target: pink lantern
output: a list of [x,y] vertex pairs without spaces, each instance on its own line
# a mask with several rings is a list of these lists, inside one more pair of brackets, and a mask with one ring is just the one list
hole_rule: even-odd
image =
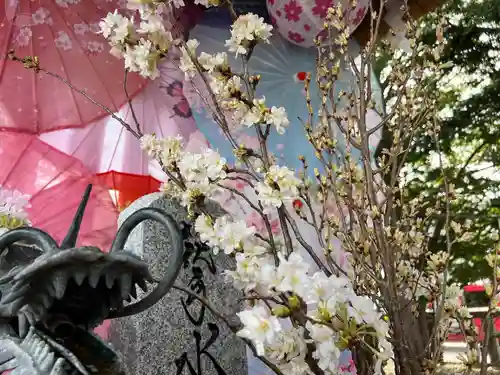
[[355,8],[351,8],[349,0],[267,0],[267,7],[273,24],[279,33],[290,42],[302,47],[310,47],[314,46],[314,39],[323,31],[325,18],[327,14],[328,8],[339,5],[342,7],[345,21],[349,27],[350,34],[357,28],[364,18],[369,8],[369,0],[357,0],[357,4]]

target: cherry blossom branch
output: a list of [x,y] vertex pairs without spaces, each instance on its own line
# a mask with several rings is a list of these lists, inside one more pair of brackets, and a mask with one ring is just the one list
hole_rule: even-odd
[[14,51],[9,51],[8,57],[10,60],[22,63],[26,69],[30,69],[37,73],[41,72],[49,76],[53,77],[57,79],[66,85],[72,90],[78,93],[103,110],[107,113],[114,119],[117,121],[137,138],[139,139],[140,137],[139,133],[132,129],[131,126],[118,116],[112,110],[107,107],[103,105],[93,98],[83,90],[79,89],[72,84],[65,78],[55,73],[48,71],[41,67],[39,61],[37,57],[27,56],[23,58],[20,58],[15,55]]
[[141,132],[140,124],[136,115],[135,109],[133,107],[132,103],[132,99],[129,94],[128,92],[127,83],[129,71],[125,68],[124,75],[124,80],[123,85],[124,93],[125,93],[132,116],[137,129],[137,133],[139,137],[143,136],[142,130]]
[[114,119],[117,121],[136,138],[139,139],[141,138],[141,135],[136,131],[126,122],[121,118],[115,114],[112,110],[105,106],[100,103],[94,99],[83,90],[78,89],[67,80],[61,76],[57,74],[53,73],[42,68],[39,68],[39,71],[44,73],[57,79],[65,84],[70,88],[76,92],[77,92],[110,115]]
[[[304,239],[301,234],[295,221],[291,216],[289,212],[282,205],[283,209],[283,214],[286,219],[290,225],[297,239],[297,240],[308,253],[316,264],[327,276],[331,276],[332,272],[327,268],[316,254],[314,250]],[[341,272],[345,274],[345,271],[338,267]]]
[[266,240],[269,244],[271,248],[274,258],[276,265],[280,264],[277,254],[277,248],[274,239],[271,225],[267,216],[263,211],[262,207],[258,207],[244,194],[240,192],[233,188],[224,185],[219,183],[215,184],[223,189],[227,190],[238,196],[244,200],[254,211],[258,213],[264,222],[269,237]]

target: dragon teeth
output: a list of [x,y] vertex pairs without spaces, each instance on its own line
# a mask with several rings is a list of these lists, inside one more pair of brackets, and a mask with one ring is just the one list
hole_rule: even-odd
[[60,272],[56,272],[52,278],[52,285],[54,289],[55,295],[53,296],[60,300],[63,297],[67,287],[68,279],[69,278],[67,273],[59,271]]
[[131,275],[127,274],[122,274],[120,277],[120,290],[122,299],[126,299],[129,295],[132,287],[132,279]]
[[94,269],[90,271],[89,278],[89,283],[92,288],[96,288],[99,282],[101,275],[101,269],[97,268],[99,269]]
[[34,326],[36,323],[36,319],[33,312],[30,308],[25,308],[23,312],[28,322],[31,326]]
[[37,341],[36,339],[36,344],[34,347],[33,353],[32,353],[34,358],[37,359],[39,358],[47,347],[46,343],[39,339]]
[[51,306],[52,302],[52,301],[51,297],[44,293],[40,293],[38,296],[38,298],[43,306],[47,309]]
[[43,358],[42,359],[40,362],[40,367],[42,371],[48,372],[54,366],[55,360],[55,356],[53,352],[50,352],[48,355]]
[[46,288],[48,293],[51,297],[55,297],[56,295],[56,291],[54,287],[52,282],[47,282],[46,284]]
[[78,286],[80,286],[82,285],[84,280],[87,276],[86,272],[84,271],[75,271],[73,275],[73,277]]
[[50,374],[53,375],[63,375],[67,374],[65,367],[66,360],[62,358],[58,358]]
[[143,292],[147,292],[148,291],[148,287],[146,281],[142,278],[138,278],[136,282],[137,284]]
[[26,317],[24,313],[20,312],[18,315],[18,324],[19,336],[22,337],[26,336],[28,332],[28,322]]
[[[48,344],[37,335],[34,327],[30,327],[29,332],[19,346],[29,355],[31,364],[34,365],[45,374],[57,374],[61,375],[65,373],[61,371],[55,373],[54,371],[56,363],[56,358],[54,353]],[[38,370],[35,374],[42,374]]]
[[107,288],[110,289],[113,287],[115,280],[115,274],[112,272],[108,272],[107,274],[106,272],[105,279]]
[[130,290],[130,297],[134,298],[135,300],[137,297],[137,291],[135,285],[133,285]]
[[50,349],[48,345],[44,345],[39,351],[35,352],[35,356],[38,361],[38,362],[42,362],[44,358],[45,358],[49,355],[50,351]]

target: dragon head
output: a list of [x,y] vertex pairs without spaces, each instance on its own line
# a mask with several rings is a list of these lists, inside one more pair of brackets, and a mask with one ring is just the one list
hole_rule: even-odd
[[[163,297],[172,286],[182,265],[183,255],[183,243],[179,227],[172,217],[162,210],[151,208],[143,208],[133,213],[119,228],[108,254],[93,246],[75,247],[84,212],[91,190],[90,184],[85,193],[68,233],[60,245],[47,233],[39,229],[28,227],[14,229],[0,236],[0,320],[11,329],[21,341],[35,334],[70,362],[62,349],[56,350],[58,344],[72,352],[82,346],[92,350],[91,330],[106,320],[140,313],[153,305]],[[146,263],[124,248],[129,235],[136,226],[148,219],[155,220],[167,228],[171,240],[172,252],[166,275],[159,282],[154,282]],[[152,291],[141,300],[137,300],[136,286],[147,292],[147,283],[156,283]],[[73,363],[78,368],[83,364]]]

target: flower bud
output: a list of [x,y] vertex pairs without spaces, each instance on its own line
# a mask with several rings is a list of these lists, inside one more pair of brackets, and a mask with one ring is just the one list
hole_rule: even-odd
[[301,304],[301,302],[299,298],[297,296],[293,295],[293,296],[288,297],[288,303],[291,309],[296,309],[300,308]]
[[285,318],[290,316],[291,315],[291,311],[288,307],[284,306],[279,306],[272,309],[272,314],[277,317],[281,318]]

